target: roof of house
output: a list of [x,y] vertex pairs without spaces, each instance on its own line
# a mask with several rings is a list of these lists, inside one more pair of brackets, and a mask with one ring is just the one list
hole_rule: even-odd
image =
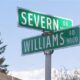
[[8,75],[5,74],[0,72],[0,80],[22,80],[20,79],[19,79],[15,77]]

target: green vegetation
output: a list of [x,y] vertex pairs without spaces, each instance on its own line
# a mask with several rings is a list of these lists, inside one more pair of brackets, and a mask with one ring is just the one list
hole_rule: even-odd
[[3,55],[2,57],[2,55],[5,51],[7,45],[5,45],[1,46],[3,43],[0,39],[0,72],[7,74],[8,72],[7,67],[9,66],[5,64],[4,63],[5,59]]

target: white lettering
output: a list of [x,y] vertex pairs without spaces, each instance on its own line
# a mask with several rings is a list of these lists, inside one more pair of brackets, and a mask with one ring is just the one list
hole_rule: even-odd
[[63,33],[60,33],[60,37],[61,41],[60,45],[64,45],[64,42]]
[[28,13],[28,24],[29,26],[33,26],[33,23],[30,23],[33,21],[32,16],[34,16],[30,13]]
[[44,23],[45,25],[45,17],[43,16],[41,16],[41,28],[45,28]]
[[58,20],[53,19],[53,29],[55,30],[59,30],[59,25],[57,24],[59,24],[58,21]]
[[30,41],[24,41],[23,45],[24,51],[25,53],[30,51]]
[[55,46],[54,43],[58,46],[58,34],[52,36],[53,42],[53,46]]
[[46,48],[51,47],[51,45],[50,36],[47,36]]
[[43,37],[43,49],[45,49],[45,37]]
[[38,50],[37,47],[37,42],[35,38],[34,41],[34,49],[37,50]]
[[31,50],[33,51],[34,48],[33,44],[33,40],[31,40]]
[[53,30],[52,29],[52,24],[51,26],[52,22],[50,17],[49,19],[47,16],[47,29]]
[[37,17],[34,13],[34,18],[35,26],[38,27],[39,27],[39,22],[40,16],[38,15]]
[[39,49],[42,49],[41,42],[41,38],[39,38]]
[[22,19],[23,19],[21,23],[24,25],[26,25],[27,22],[26,19],[25,15],[26,17],[26,12],[22,12],[21,15]]

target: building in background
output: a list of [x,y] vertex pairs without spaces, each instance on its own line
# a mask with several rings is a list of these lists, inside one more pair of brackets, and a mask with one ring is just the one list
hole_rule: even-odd
[[0,80],[22,80],[15,77],[5,74],[0,72]]

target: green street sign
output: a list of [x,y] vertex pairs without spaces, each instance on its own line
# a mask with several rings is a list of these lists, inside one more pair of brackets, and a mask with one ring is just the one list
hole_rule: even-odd
[[69,28],[73,26],[73,24],[72,20],[67,19],[53,16],[43,14],[35,12],[32,11],[19,8],[18,11],[18,26],[24,27],[27,28],[31,28],[36,29],[49,31],[52,30],[53,31],[57,31],[63,29]]
[[55,32],[53,33],[55,34],[43,36],[38,36],[26,39],[23,39],[22,42],[22,54],[25,55],[23,54],[28,54],[41,51],[52,49],[55,49],[62,48],[70,46],[77,45],[80,43],[80,27],[79,26],[75,27],[68,29],[63,30]]

